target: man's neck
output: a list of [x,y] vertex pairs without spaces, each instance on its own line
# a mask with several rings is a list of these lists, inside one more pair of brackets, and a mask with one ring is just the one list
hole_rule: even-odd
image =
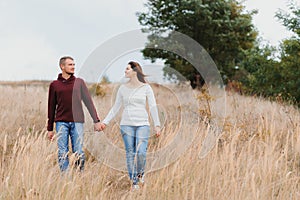
[[70,78],[72,74],[69,74],[65,72],[62,72],[62,77],[67,80]]

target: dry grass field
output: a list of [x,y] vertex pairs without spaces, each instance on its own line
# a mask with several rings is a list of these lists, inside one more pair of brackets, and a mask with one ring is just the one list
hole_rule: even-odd
[[[129,192],[130,184],[126,172],[114,169],[97,158],[110,155],[109,149],[104,155],[97,155],[97,149],[90,150],[86,149],[87,159],[84,172],[80,173],[75,170],[62,177],[57,164],[57,148],[56,143],[47,140],[46,135],[48,83],[36,84],[4,84],[0,85],[0,161],[0,199],[94,199],[208,199],[225,200],[280,199],[300,199],[300,114],[299,110],[278,102],[271,102],[258,98],[242,96],[228,92],[226,104],[227,114],[223,129],[214,148],[203,158],[199,158],[203,140],[207,134],[208,130],[205,107],[207,102],[202,102],[196,98],[199,93],[194,93],[188,88],[184,86],[154,87],[160,110],[163,110],[164,129],[160,138],[151,137],[149,143],[149,153],[154,152],[168,146],[181,130],[183,140],[191,136],[191,132],[196,133],[192,143],[178,158],[159,169],[150,171],[146,176],[146,183],[140,191]],[[93,97],[99,115],[102,119],[110,109],[114,90],[107,86],[105,97]],[[110,143],[122,150],[123,146],[117,124],[112,123],[104,132]],[[93,125],[88,113],[86,113],[85,138],[97,138],[93,130]],[[173,147],[180,151],[181,145]]]

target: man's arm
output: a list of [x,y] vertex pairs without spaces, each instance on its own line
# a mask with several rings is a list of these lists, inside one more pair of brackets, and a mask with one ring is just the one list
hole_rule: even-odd
[[82,99],[89,112],[89,113],[92,118],[94,123],[94,130],[97,131],[102,131],[103,129],[98,116],[94,105],[90,94],[86,85],[84,81],[82,79],[81,89],[82,95]]
[[48,100],[48,123],[47,127],[48,133],[48,137],[51,141],[54,135],[53,130],[54,119],[55,117],[56,103],[57,105],[56,98],[56,94],[53,85],[53,83],[51,83],[49,87]]

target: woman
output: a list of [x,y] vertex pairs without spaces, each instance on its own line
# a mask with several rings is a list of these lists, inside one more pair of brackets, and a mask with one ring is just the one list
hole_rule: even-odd
[[126,152],[126,156],[127,168],[130,180],[132,181],[132,190],[140,189],[138,183],[144,183],[144,173],[145,169],[148,140],[150,134],[150,130],[148,118],[148,114],[146,108],[146,99],[148,100],[151,116],[154,122],[156,135],[157,137],[161,134],[160,124],[156,102],[153,91],[150,85],[146,83],[145,76],[139,63],[131,61],[128,64],[125,71],[125,77],[130,79],[128,82],[119,87],[114,105],[105,118],[102,123],[103,129],[113,119],[123,103],[123,112],[120,124],[120,128]]

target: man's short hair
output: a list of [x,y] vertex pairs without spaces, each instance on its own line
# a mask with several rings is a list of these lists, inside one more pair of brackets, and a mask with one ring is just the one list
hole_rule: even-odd
[[65,57],[61,57],[59,61],[59,66],[63,65],[67,59],[73,60],[74,62],[74,59],[72,57],[68,56],[63,56]]

